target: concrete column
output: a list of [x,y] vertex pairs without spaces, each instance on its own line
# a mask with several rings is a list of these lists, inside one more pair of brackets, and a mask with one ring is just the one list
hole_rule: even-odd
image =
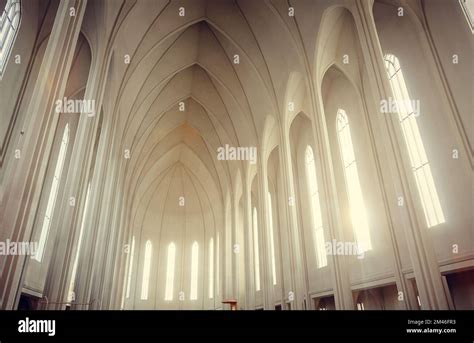
[[[277,192],[274,200],[275,208],[274,213],[277,219],[278,227],[276,234],[278,237],[278,245],[275,245],[276,249],[275,252],[279,259],[279,266],[277,266],[277,270],[279,271],[280,277],[277,281],[280,287],[280,301],[283,310],[285,307],[286,297],[288,297],[288,285],[286,283],[285,275],[290,275],[290,284],[293,277],[288,270],[284,269],[286,262],[286,257],[291,258],[289,252],[289,240],[286,238],[290,235],[286,231],[287,227],[285,224],[287,221],[287,210],[288,202],[284,195],[284,181],[282,175],[281,167],[279,167],[277,179]],[[288,255],[285,256],[284,249],[288,250]],[[281,157],[279,157],[279,166],[281,163]],[[290,260],[287,264],[291,264]]]
[[[105,168],[102,177],[106,183],[105,192],[101,204],[100,216],[98,224],[101,229],[97,241],[91,249],[96,258],[90,260],[91,268],[91,280],[87,291],[90,301],[94,299],[103,306],[109,304],[114,308],[119,308],[121,302],[123,287],[127,273],[127,256],[124,252],[123,248],[125,244],[132,244],[132,229],[122,223],[126,215],[122,197],[116,197],[117,190],[122,193],[124,171],[129,160],[124,159],[121,144],[113,144],[116,138],[115,121],[113,120],[112,124],[107,130],[110,142],[104,142],[107,156],[110,156],[108,164]],[[138,263],[138,251],[136,244],[135,251],[134,264],[131,271],[135,274]],[[134,294],[134,282],[132,282],[130,294],[132,303],[132,294]],[[138,237],[135,237],[138,245]]]
[[[109,308],[109,306],[116,306],[112,288],[118,287],[121,291],[126,273],[126,255],[123,248],[125,244],[131,243],[131,232],[127,231],[129,227],[123,223],[126,216],[125,207],[123,201],[123,197],[116,197],[117,190],[123,194],[123,176],[126,162],[121,162],[123,156],[120,151],[120,147],[112,153],[119,158],[113,158],[113,166],[107,171],[106,178],[111,179],[106,194],[103,200],[102,207],[105,212],[98,224],[100,229],[97,233],[96,241],[91,248],[94,257],[90,259],[91,267],[91,275],[86,295],[90,301],[94,301],[93,309]],[[140,249],[138,245],[140,241],[139,237],[135,237],[136,240],[133,273],[137,272]],[[132,278],[130,296],[132,305],[133,303],[132,297],[135,293],[135,283]]]
[[259,239],[260,243],[259,247],[261,255],[261,273],[263,276],[261,279],[261,286],[263,297],[263,301],[264,309],[269,310],[274,310],[272,273],[271,266],[271,251],[268,214],[269,214],[268,187],[268,173],[267,156],[263,151],[258,157],[259,171],[257,175],[258,179],[258,195],[259,199],[258,218]]
[[233,202],[230,194],[225,201],[226,203],[224,207],[225,208],[225,212],[224,216],[225,220],[224,225],[224,232],[222,244],[223,255],[224,259],[223,274],[223,297],[225,300],[229,299],[233,297],[232,277],[232,262],[233,258],[232,245],[232,222]]
[[[329,240],[345,241],[342,225],[335,178],[333,170],[333,164],[326,123],[324,107],[321,94],[320,83],[314,90],[314,102],[315,114],[313,122],[313,136],[315,140],[316,154],[321,164],[322,178],[321,183],[320,192],[324,193],[324,198],[328,199],[330,203],[328,207],[329,211],[327,215],[328,222]],[[348,262],[346,256],[334,255],[328,256],[332,262],[333,279],[335,303],[336,309],[341,310],[350,310],[354,309],[354,305],[348,271]]]
[[245,309],[255,309],[255,273],[254,248],[253,236],[252,217],[251,190],[251,181],[248,174],[244,179],[243,193],[244,205],[244,221],[243,225],[244,229],[245,251],[246,279],[246,300]]
[[[9,179],[5,179],[5,191],[3,195],[0,215],[1,221],[0,239],[4,240],[8,238],[14,241],[29,241],[32,236],[34,218],[38,207],[41,190],[44,180],[52,143],[59,114],[54,112],[54,102],[63,97],[71,66],[86,6],[88,0],[66,0],[60,2],[55,20],[33,92],[34,96],[27,107],[27,113],[25,117],[30,118],[26,123],[25,137],[22,144],[17,147],[21,153],[21,157],[8,166],[16,171],[12,173],[7,171],[5,175],[12,175]],[[21,293],[23,271],[26,266],[27,256],[9,256],[0,260],[0,282],[3,286],[0,292],[0,309],[12,309],[16,307]],[[75,7],[75,16],[70,15],[70,7]]]
[[232,269],[231,284],[232,293],[231,298],[238,300],[239,293],[238,284],[238,261],[240,250],[237,252],[235,249],[235,244],[237,244],[237,240],[238,222],[238,212],[239,208],[238,199],[236,199],[236,187],[234,186],[231,204],[232,212],[231,216],[232,221],[231,244],[231,265]]
[[[93,158],[97,158],[93,152],[97,137],[99,119],[105,81],[104,72],[106,64],[93,62],[86,87],[84,99],[95,101],[95,116],[91,117],[85,114],[80,114],[76,137],[67,174],[65,187],[64,200],[58,210],[60,214],[58,220],[54,224],[58,225],[57,244],[49,270],[45,290],[45,294],[53,301],[62,302],[67,300],[73,265],[77,250],[85,203],[88,184],[92,179],[91,168],[94,163]],[[92,237],[97,231],[97,227],[93,225],[94,207],[90,210],[85,218],[83,238],[83,245],[80,252],[81,262],[84,257],[93,259],[94,255],[88,251],[88,245],[97,243]],[[97,184],[91,185],[91,196],[97,196]],[[76,205],[71,207],[68,200],[71,196],[76,199]],[[81,297],[76,299],[76,303],[87,303],[88,299]]]
[[[111,152],[110,131],[110,126],[105,126],[101,128],[101,135],[98,147],[94,170],[91,180],[91,190],[88,213],[85,224],[83,240],[79,258],[75,289],[76,303],[88,303],[92,300],[89,296],[92,282],[94,269],[100,267],[95,259],[95,249],[99,239],[100,233],[109,227],[102,224],[103,216],[108,213],[110,201],[110,189],[114,179],[110,159]],[[84,309],[85,307],[81,306],[77,309]]]
[[[387,157],[383,163],[386,173],[393,182],[390,186],[394,188],[399,189],[405,200],[405,206],[406,212],[402,215],[406,238],[423,309],[448,309],[448,301],[443,289],[442,279],[434,250],[424,222],[423,213],[414,178],[403,172],[410,164],[408,160],[408,154],[403,154],[398,147],[403,146],[404,142],[398,119],[391,116],[380,114],[380,126],[383,131],[380,135],[388,138],[389,144],[379,144],[379,149],[386,149],[378,154]],[[362,47],[363,55],[369,76],[369,80],[377,100],[387,99],[393,97],[386,73],[381,45],[377,33],[372,11],[372,2],[357,0],[354,5],[354,17]],[[397,286],[407,295],[407,288],[405,279],[400,270],[401,266],[399,259],[398,247],[393,245],[396,260]],[[389,207],[388,211],[395,211]],[[399,215],[396,211],[393,215]],[[393,204],[388,199],[388,203]],[[395,239],[394,234],[391,239]]]
[[291,276],[291,289],[294,295],[294,299],[292,302],[292,309],[303,309],[303,303],[307,296],[308,292],[306,282],[306,272],[304,269],[304,261],[302,251],[303,242],[302,241],[301,229],[298,225],[296,206],[297,206],[294,182],[293,168],[291,156],[291,150],[289,136],[289,129],[281,128],[281,142],[280,169],[282,173],[284,196],[287,207],[287,223],[282,223],[282,228],[286,226],[288,233],[289,241],[289,248],[291,271],[287,271]]

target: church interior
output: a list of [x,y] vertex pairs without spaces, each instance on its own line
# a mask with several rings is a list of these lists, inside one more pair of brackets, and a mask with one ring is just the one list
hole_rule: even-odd
[[474,310],[473,62],[474,0],[4,0],[0,2],[0,309],[65,310]]

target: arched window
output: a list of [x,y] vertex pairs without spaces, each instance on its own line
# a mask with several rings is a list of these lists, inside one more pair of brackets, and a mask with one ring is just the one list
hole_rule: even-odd
[[259,249],[259,240],[258,235],[259,237],[258,228],[257,211],[255,207],[253,209],[253,232],[254,248],[255,270],[255,281],[256,291],[260,291],[261,287],[260,286],[260,270]]
[[66,124],[63,134],[60,148],[54,172],[53,179],[44,217],[37,251],[32,257],[38,261],[38,262],[42,262],[45,247],[50,228],[53,213],[59,189],[61,176],[65,161],[66,158],[70,132],[69,125],[70,124]]
[[0,18],[0,80],[3,77],[7,63],[13,47],[19,28],[21,15],[21,11],[20,0],[7,0],[7,1]]
[[167,256],[167,262],[166,277],[165,296],[165,300],[168,301],[173,301],[174,283],[175,262],[176,252],[176,248],[175,244],[172,242],[168,245]]
[[214,295],[214,242],[212,237],[210,238],[209,247],[209,259],[208,264],[209,262],[208,280],[209,294],[209,298],[212,299]]
[[220,292],[220,235],[218,231],[216,239],[216,276],[217,284],[218,286],[216,291],[218,296],[219,296]]
[[199,248],[198,244],[195,240],[192,245],[191,264],[191,276],[190,295],[190,299],[192,300],[196,300],[197,298],[198,284],[198,268]]
[[445,222],[444,216],[434,182],[433,178],[420,133],[416,118],[420,114],[415,111],[412,101],[409,96],[404,77],[398,59],[393,55],[386,55],[385,62],[388,76],[394,97],[399,118],[408,152],[418,191],[421,199],[426,221],[428,228]]
[[148,298],[148,294],[149,282],[151,268],[152,250],[152,244],[150,240],[147,240],[145,246],[144,264],[143,268],[142,283],[141,296],[141,300],[145,300]]
[[132,240],[130,254],[130,260],[128,268],[127,282],[126,289],[126,297],[129,298],[130,296],[130,291],[131,281],[133,266],[134,253],[135,245],[135,238],[133,235]]
[[311,207],[312,235],[316,252],[318,269],[327,266],[327,258],[325,248],[325,242],[320,203],[318,187],[317,186],[315,162],[312,148],[308,145],[305,151],[305,167],[307,186],[309,197],[309,203]]
[[87,189],[86,198],[83,211],[81,224],[78,242],[78,244],[75,255],[74,260],[72,274],[70,282],[69,291],[69,301],[74,301],[74,296],[73,291],[74,293],[75,282],[80,253],[80,250],[82,245],[83,233],[85,225],[86,218],[88,207],[90,195],[90,188],[91,184],[89,182]]
[[339,109],[337,113],[337,126],[339,146],[344,169],[345,180],[346,184],[353,228],[357,242],[359,251],[364,252],[372,249],[369,229],[365,206],[361,188],[357,165],[353,147],[349,123],[346,113],[343,109]]
[[271,259],[272,277],[273,285],[277,285],[276,276],[276,264],[275,259],[274,238],[274,233],[273,220],[272,199],[270,192],[268,192],[269,212],[269,223],[271,255]]

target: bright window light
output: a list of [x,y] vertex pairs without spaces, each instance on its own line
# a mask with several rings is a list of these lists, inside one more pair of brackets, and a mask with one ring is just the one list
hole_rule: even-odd
[[133,265],[134,254],[135,244],[135,238],[133,235],[132,240],[130,254],[130,260],[128,268],[127,282],[126,289],[126,297],[129,298],[130,296],[131,279],[132,275]]
[[173,301],[174,285],[175,262],[176,252],[176,248],[175,244],[172,242],[168,245],[167,258],[166,283],[165,292],[165,300],[168,301]]
[[255,281],[256,291],[260,291],[261,287],[260,286],[260,270],[259,249],[258,228],[257,211],[255,207],[253,209],[253,232],[254,248],[255,270]]
[[343,109],[339,109],[337,113],[337,126],[339,145],[344,168],[344,172],[349,202],[352,224],[359,250],[364,252],[372,249],[370,234],[365,206],[361,188],[357,165],[354,152],[348,119],[346,113]]
[[199,248],[198,243],[195,241],[192,246],[191,268],[191,284],[190,299],[192,300],[196,300],[197,298],[198,286],[198,268]]
[[152,250],[152,244],[150,240],[147,240],[146,243],[145,248],[144,263],[142,280],[141,299],[142,300],[147,300],[148,298],[149,281],[151,268]]
[[268,192],[269,210],[269,225],[270,237],[271,257],[272,277],[273,285],[277,285],[276,274],[276,265],[275,258],[274,237],[273,217],[272,204],[272,198],[270,192]]
[[385,55],[385,63],[391,87],[397,106],[399,118],[408,152],[417,187],[421,200],[427,225],[429,228],[445,222],[445,218],[440,203],[434,182],[429,162],[425,151],[412,102],[409,96],[405,81],[398,58],[393,55]]
[[217,295],[221,294],[220,293],[220,251],[220,237],[219,233],[217,233],[216,244],[216,278],[218,287],[217,288]]
[[214,295],[214,241],[212,237],[211,236],[209,243],[209,262],[208,260],[209,266],[208,277],[209,277],[208,281],[209,293],[209,298],[212,299]]
[[90,184],[89,182],[87,189],[86,198],[83,212],[80,230],[78,244],[77,249],[75,255],[72,273],[69,289],[69,300],[67,301],[73,301],[72,295],[74,291],[75,283],[77,272],[78,263],[79,261],[80,251],[82,244],[83,235],[88,207],[90,194]]
[[60,148],[58,156],[54,173],[53,178],[52,184],[44,217],[37,252],[31,257],[41,263],[45,252],[44,251],[48,236],[50,228],[53,213],[58,194],[61,177],[66,157],[69,140],[70,129],[69,128],[69,124],[66,124],[64,130]]
[[318,187],[317,186],[315,162],[312,148],[308,145],[305,151],[305,163],[307,186],[309,194],[311,208],[312,234],[317,257],[317,261],[318,269],[327,266],[327,259],[325,247],[325,241],[321,210]]

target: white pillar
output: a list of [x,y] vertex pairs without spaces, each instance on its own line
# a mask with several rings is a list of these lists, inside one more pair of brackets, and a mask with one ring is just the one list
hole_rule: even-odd
[[231,206],[231,221],[232,219],[231,228],[231,250],[230,254],[231,258],[231,269],[232,267],[231,276],[231,298],[238,300],[239,293],[238,290],[238,256],[239,252],[237,252],[236,247],[237,241],[238,219],[238,199],[236,199],[236,190],[234,186],[232,197]]
[[[325,117],[325,112],[320,89],[321,85],[317,85],[317,89],[313,90],[315,94],[313,100],[316,114],[313,121],[313,136],[315,140],[316,154],[321,162],[322,177],[320,191],[324,194],[324,198],[330,201],[328,216],[327,215],[328,223],[329,241],[335,240],[341,242],[345,241],[338,198],[332,158]],[[346,256],[334,254],[330,256],[332,263],[334,296],[336,309],[341,310],[354,310],[354,305],[348,271],[348,260]]]
[[[302,250],[303,244],[302,240],[301,229],[298,224],[296,206],[298,206],[296,199],[296,195],[294,183],[293,167],[291,155],[291,151],[289,133],[289,129],[281,128],[281,141],[280,168],[284,185],[284,194],[280,195],[285,197],[285,202],[287,206],[287,219],[286,228],[288,232],[289,241],[289,250],[291,270],[289,272],[291,276],[291,288],[294,295],[294,299],[291,303],[292,309],[303,309],[303,303],[306,298],[307,301],[308,292],[306,282],[306,271],[304,267],[304,259]],[[285,223],[281,225],[284,227]],[[288,297],[287,293],[285,296]]]
[[260,245],[259,244],[262,259],[261,270],[261,274],[263,275],[262,282],[263,305],[266,310],[274,310],[273,291],[273,285],[271,271],[271,252],[268,213],[269,215],[268,187],[267,157],[262,148],[262,153],[258,155],[259,163],[259,170],[257,175],[258,179],[258,195],[259,199],[258,218],[259,237]]
[[[49,39],[30,102],[28,106],[26,118],[30,118],[26,124],[25,137],[23,142],[16,147],[21,151],[21,158],[8,165],[16,172],[5,172],[8,177],[4,181],[6,185],[2,200],[0,216],[1,220],[0,238],[3,240],[8,238],[14,241],[29,241],[32,236],[34,218],[39,204],[40,191],[45,179],[45,175],[52,143],[59,114],[54,112],[54,102],[63,97],[71,66],[86,6],[88,0],[64,0],[59,3],[58,10]],[[23,270],[28,257],[22,256],[9,256],[0,260],[0,284],[4,285],[0,293],[0,309],[14,309],[18,302],[21,291]],[[75,7],[75,16],[70,15],[70,7]]]
[[255,266],[253,244],[252,210],[251,197],[251,181],[248,173],[244,179],[243,193],[244,203],[244,223],[245,254],[246,276],[246,300],[245,309],[255,309]]
[[[448,309],[448,302],[443,288],[441,276],[435,253],[425,225],[422,212],[417,204],[421,204],[413,178],[400,171],[407,170],[404,166],[409,166],[408,155],[400,153],[399,142],[403,142],[401,129],[397,119],[392,116],[380,115],[381,136],[387,137],[390,144],[379,144],[379,149],[385,149],[378,155],[385,156],[384,163],[385,171],[388,176],[396,185],[384,183],[393,195],[398,188],[402,193],[405,200],[406,213],[402,214],[404,221],[403,225],[423,309]],[[354,5],[354,17],[362,47],[363,56],[365,60],[370,83],[377,99],[381,100],[393,97],[386,73],[382,50],[378,37],[372,11],[372,2],[358,0]],[[397,245],[393,246],[396,262],[397,286],[404,292],[406,300],[408,294],[406,282],[401,271],[401,264]],[[401,215],[396,210],[391,209],[392,215]],[[393,232],[391,232],[391,239],[395,238]]]

